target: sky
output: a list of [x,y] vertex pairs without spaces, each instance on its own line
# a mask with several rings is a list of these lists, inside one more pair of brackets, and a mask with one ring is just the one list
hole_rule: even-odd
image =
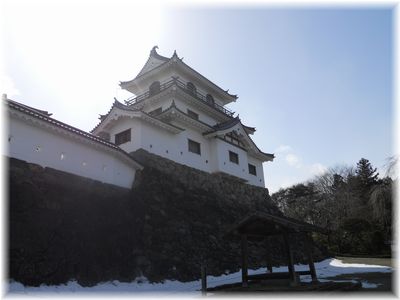
[[387,158],[394,155],[394,85],[393,81],[394,61],[393,40],[394,5],[379,6],[365,5],[342,6],[312,5],[283,6],[263,4],[237,5],[227,3],[219,5],[206,4],[188,5],[176,2],[90,1],[35,1],[3,0],[1,7],[2,48],[1,89],[9,98],[52,113],[54,118],[89,132],[97,124],[99,114],[107,113],[115,98],[122,101],[132,95],[119,88],[118,82],[133,79],[145,63],[153,46],[157,45],[159,54],[170,57],[175,49],[186,63],[219,86],[239,96],[238,101],[227,106],[238,114],[244,124],[258,129],[252,138],[262,151],[275,154],[275,160],[264,164],[266,186],[272,193],[283,187],[308,180],[329,168],[341,165],[355,166],[358,160],[366,157],[382,174]]

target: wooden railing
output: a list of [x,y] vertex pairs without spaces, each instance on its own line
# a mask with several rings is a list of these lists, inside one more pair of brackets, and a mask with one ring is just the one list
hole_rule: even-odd
[[125,102],[126,105],[133,105],[143,101],[148,98],[155,95],[160,93],[165,90],[174,85],[181,89],[181,90],[207,105],[231,117],[233,116],[234,112],[218,104],[213,102],[207,101],[206,96],[196,90],[188,89],[185,83],[177,78],[173,78],[160,84],[160,90],[152,90],[150,93],[150,90],[140,95],[134,97],[128,98]]

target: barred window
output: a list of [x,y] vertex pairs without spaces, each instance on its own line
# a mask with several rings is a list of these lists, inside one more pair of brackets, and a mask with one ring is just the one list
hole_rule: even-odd
[[251,164],[248,164],[249,175],[250,174],[257,176],[255,175],[257,175],[256,170],[256,166]]
[[214,105],[215,103],[213,96],[210,94],[208,94],[207,93],[206,98],[207,103]]
[[201,147],[200,143],[196,142],[192,140],[188,139],[188,151],[193,153],[201,155]]
[[196,89],[195,85],[191,82],[188,82],[186,85],[187,90],[191,93],[191,94],[196,95]]
[[160,92],[161,88],[160,86],[160,82],[158,81],[156,81],[152,83],[149,88],[149,95],[151,96],[156,94]]
[[234,163],[237,164],[239,164],[239,157],[237,153],[230,151],[229,152],[229,160]]
[[115,135],[115,144],[118,145],[131,141],[131,129],[129,129]]

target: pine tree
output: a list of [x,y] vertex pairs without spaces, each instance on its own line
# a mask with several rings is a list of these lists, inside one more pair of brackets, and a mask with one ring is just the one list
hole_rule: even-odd
[[370,197],[371,192],[373,187],[378,183],[378,174],[377,169],[372,167],[371,163],[366,158],[361,158],[357,164],[356,173],[356,189],[360,198],[362,205],[366,205]]
[[375,184],[377,183],[379,173],[377,173],[377,169],[372,167],[371,163],[367,159],[363,158],[361,158],[359,162],[357,164],[356,174],[361,184],[366,187],[371,187]]

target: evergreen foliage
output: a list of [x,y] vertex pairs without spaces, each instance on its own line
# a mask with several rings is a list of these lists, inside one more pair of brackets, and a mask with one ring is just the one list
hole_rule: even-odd
[[[329,229],[331,233],[328,237],[317,237],[321,243],[325,244],[332,253],[347,254],[390,254],[390,246],[392,239],[392,217],[393,187],[396,181],[387,176],[382,179],[378,178],[379,174],[367,159],[361,158],[357,164],[355,169],[350,167],[337,167],[316,178],[309,182],[294,185],[288,188],[280,190],[270,196],[285,215]],[[393,170],[393,163],[388,166]]]

